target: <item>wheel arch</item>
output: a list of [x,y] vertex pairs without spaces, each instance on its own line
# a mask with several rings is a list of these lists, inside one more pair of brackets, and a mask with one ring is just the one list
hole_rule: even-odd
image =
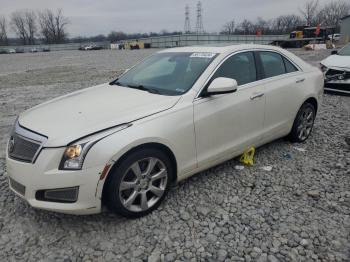
[[309,103],[313,105],[315,109],[315,118],[318,110],[318,101],[315,97],[311,96],[307,98],[306,98],[299,106],[294,117],[292,124],[290,128],[289,134],[286,136],[292,141],[291,136],[293,129],[293,127],[295,123],[299,111],[305,103]]
[[177,170],[178,170],[177,161],[175,155],[171,149],[168,146],[158,142],[147,142],[149,143],[144,143],[136,146],[130,149],[119,157],[113,164],[110,168],[108,172],[103,185],[102,194],[102,202],[104,201],[106,194],[106,189],[109,182],[109,180],[111,176],[110,175],[120,164],[124,159],[134,152],[135,152],[142,149],[157,149],[161,151],[166,154],[169,158],[174,172],[171,183],[174,184],[177,182],[178,177]]
[[310,97],[308,98],[304,101],[302,105],[306,103],[310,103],[314,106],[315,110],[315,113],[317,113],[318,109],[318,102],[316,98],[314,97]]

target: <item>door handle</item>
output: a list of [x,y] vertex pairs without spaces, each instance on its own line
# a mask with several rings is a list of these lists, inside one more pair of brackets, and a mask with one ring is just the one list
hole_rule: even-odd
[[301,83],[305,81],[305,78],[299,78],[301,79],[297,79],[296,82],[297,83]]
[[264,93],[255,93],[257,94],[253,94],[250,98],[252,100],[254,100],[264,96]]

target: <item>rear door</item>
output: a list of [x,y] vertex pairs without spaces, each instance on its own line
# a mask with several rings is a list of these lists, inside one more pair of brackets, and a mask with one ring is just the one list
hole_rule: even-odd
[[299,97],[301,93],[298,89],[302,88],[305,80],[302,73],[292,62],[282,55],[273,51],[261,51],[257,52],[264,80],[263,81],[265,90],[266,100],[264,130],[264,140],[270,140],[285,135],[289,132],[299,106],[300,106],[300,99]]

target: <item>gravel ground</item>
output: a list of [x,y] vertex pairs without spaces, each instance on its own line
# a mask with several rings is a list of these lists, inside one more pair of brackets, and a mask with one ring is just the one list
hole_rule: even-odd
[[[282,139],[257,149],[254,167],[236,170],[237,158],[196,175],[173,188],[160,208],[148,216],[140,219],[127,220],[109,212],[91,216],[71,216],[36,210],[9,191],[5,174],[4,153],[9,131],[16,115],[27,108],[62,94],[110,80],[121,71],[157,50],[119,51],[80,52],[76,51],[27,54],[0,55],[0,261],[176,261],[346,261],[350,261],[350,144],[345,138],[350,136],[350,97],[324,95],[324,104],[318,115],[313,133],[309,140],[302,144],[292,144]],[[315,64],[329,53],[324,51],[316,53],[297,50],[296,54]],[[271,172],[262,169],[267,166],[272,166]]]

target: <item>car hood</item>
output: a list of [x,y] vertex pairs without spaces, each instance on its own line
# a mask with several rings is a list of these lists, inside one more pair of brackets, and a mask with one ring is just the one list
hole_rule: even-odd
[[39,105],[26,111],[19,116],[19,124],[23,127],[48,137],[45,147],[53,147],[64,146],[73,141],[82,137],[116,125],[130,122],[168,109],[174,106],[181,97],[175,96],[165,96],[156,94],[152,94],[145,91],[113,85],[105,84],[81,90],[55,99]]
[[328,57],[321,62],[324,66],[331,68],[336,68],[343,69],[347,71],[350,71],[350,56],[332,55]]

